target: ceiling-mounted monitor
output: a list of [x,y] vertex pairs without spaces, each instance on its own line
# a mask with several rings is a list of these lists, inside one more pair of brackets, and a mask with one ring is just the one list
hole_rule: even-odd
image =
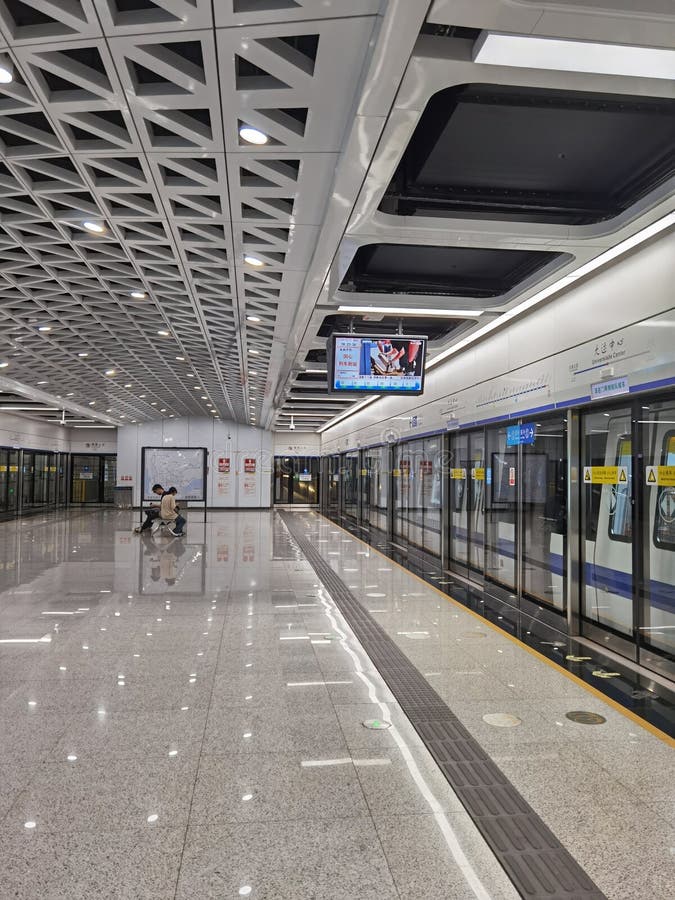
[[335,393],[419,395],[423,393],[427,340],[426,336],[336,333],[331,335],[328,341],[328,390]]

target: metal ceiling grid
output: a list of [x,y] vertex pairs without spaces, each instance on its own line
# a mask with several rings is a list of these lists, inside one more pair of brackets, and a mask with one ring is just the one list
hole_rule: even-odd
[[[68,3],[6,0],[0,3],[0,31],[14,70],[13,83],[0,86],[0,303],[7,324],[0,339],[0,354],[10,362],[12,377],[30,387],[42,372],[63,405],[87,401],[105,419],[135,421],[166,415],[218,413],[243,422],[264,422],[319,231],[380,9],[380,0],[230,0],[213,4],[200,0],[72,0]],[[245,144],[238,133],[242,124],[260,128],[270,137],[265,146]],[[92,235],[81,227],[86,219],[104,224],[106,232]],[[248,371],[252,360],[259,390],[249,386]],[[255,255],[263,266],[245,265],[243,255]],[[144,299],[132,299],[131,291],[144,292]]]
[[[545,286],[551,284],[673,209],[673,178],[657,187],[612,220],[584,226],[448,216],[394,216],[377,209],[431,96],[454,85],[481,84],[512,85],[530,89],[587,91],[602,94],[673,97],[672,85],[666,81],[475,64],[472,60],[473,36],[480,28],[586,39],[587,23],[595,39],[631,43],[639,33],[641,44],[675,45],[675,15],[658,0],[638,0],[628,6],[621,0],[610,0],[600,6],[569,0],[564,11],[559,4],[529,0],[518,5],[505,0],[435,0],[426,21],[440,26],[436,31],[428,26],[417,42],[389,115],[319,301],[305,320],[302,343],[286,356],[286,384],[277,397],[276,427],[284,427],[305,408],[306,414],[300,421],[313,427],[325,424],[335,413],[334,398],[318,382],[309,400],[298,402],[297,388],[308,386],[302,373],[317,368],[316,358],[324,359],[325,339],[321,335],[322,324],[340,305],[435,308],[465,310],[477,309],[476,317],[452,331],[447,339],[431,343],[432,353],[443,350]],[[565,254],[499,296],[476,304],[473,296],[437,296],[432,293],[373,293],[340,291],[340,285],[360,247],[385,244],[550,252]],[[547,28],[534,26],[545,14]],[[345,407],[359,400],[343,398]],[[408,320],[408,327],[415,331],[415,319]],[[372,315],[373,329],[377,329],[377,316]]]

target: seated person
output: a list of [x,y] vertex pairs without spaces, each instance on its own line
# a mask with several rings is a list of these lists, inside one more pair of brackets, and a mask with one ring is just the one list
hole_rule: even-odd
[[174,494],[169,491],[165,491],[161,499],[160,504],[159,517],[166,522],[173,523],[173,534],[177,536],[184,536],[184,527],[186,520],[180,514],[177,507]]
[[[134,528],[133,532],[137,534],[144,532],[151,528],[153,521],[159,514],[160,504],[152,504],[145,510],[146,518],[142,525]],[[159,496],[161,498],[165,492],[161,484],[157,483],[152,487],[152,492]]]

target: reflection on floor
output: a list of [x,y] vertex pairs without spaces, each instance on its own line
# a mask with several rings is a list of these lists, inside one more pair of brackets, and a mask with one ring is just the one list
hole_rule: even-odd
[[[134,536],[132,513],[88,511],[1,524],[0,536],[0,896],[33,900],[96,898],[326,898],[512,898],[515,892],[322,586],[273,513],[212,513],[207,523],[188,523],[186,540]],[[675,835],[675,775],[672,750],[667,744],[316,514],[303,513],[318,548],[610,898],[656,898],[672,894]],[[589,726],[566,717],[573,710],[599,713],[606,722]],[[364,720],[391,721],[391,728],[365,729]]]

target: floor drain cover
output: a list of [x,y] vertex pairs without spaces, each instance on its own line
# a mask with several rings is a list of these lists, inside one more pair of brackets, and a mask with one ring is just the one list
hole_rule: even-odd
[[565,714],[567,718],[577,723],[589,725],[599,725],[605,723],[606,719],[602,715],[588,711],[571,711]]
[[497,727],[513,727],[521,724],[522,720],[515,715],[503,713],[496,713],[492,714],[487,714],[482,717],[487,724]]
[[392,723],[387,721],[376,719],[371,719],[363,722],[364,727],[373,730],[381,730],[385,729],[390,728]]

